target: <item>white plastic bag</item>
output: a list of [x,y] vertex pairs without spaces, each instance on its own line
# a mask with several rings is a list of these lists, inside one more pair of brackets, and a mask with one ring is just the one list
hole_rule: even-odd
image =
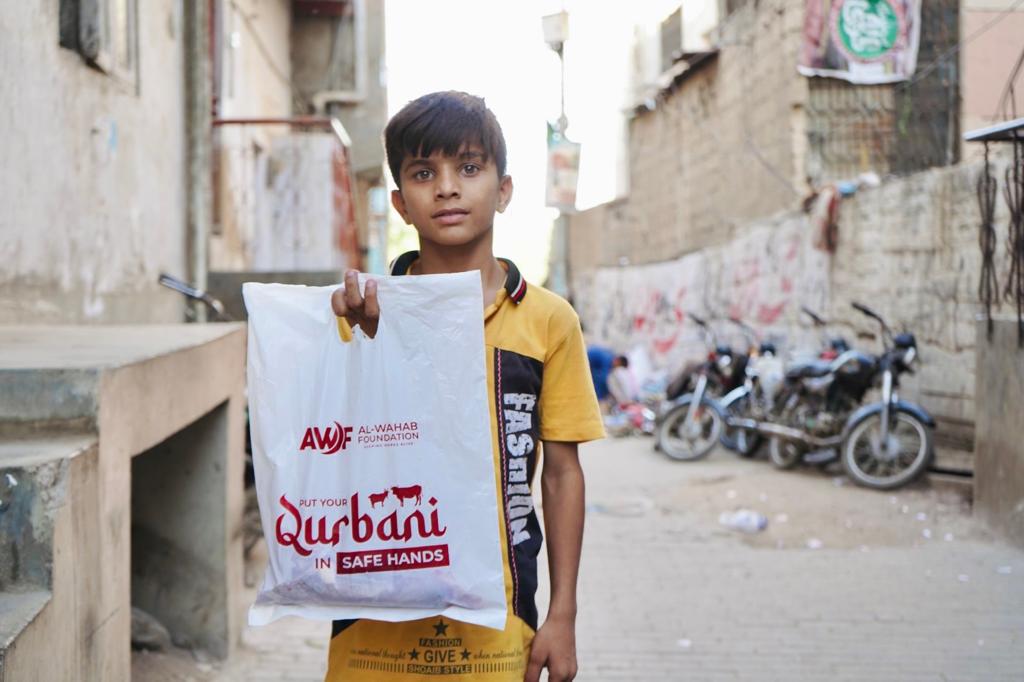
[[318,619],[368,618],[401,622],[438,615],[499,629],[505,627],[506,607],[486,379],[480,277],[475,273],[410,277],[377,277],[381,317],[376,338],[370,339],[356,329],[352,341],[342,342],[329,300],[335,287],[245,283],[243,293],[249,315],[248,391],[256,484],[269,561],[267,575],[249,615],[249,624],[262,625],[289,614]]

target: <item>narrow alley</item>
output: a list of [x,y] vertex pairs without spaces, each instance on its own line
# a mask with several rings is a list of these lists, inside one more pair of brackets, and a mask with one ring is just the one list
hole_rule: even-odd
[[[855,487],[843,475],[809,470],[779,472],[763,461],[746,461],[720,448],[703,462],[675,463],[653,451],[649,439],[618,439],[591,444],[582,449],[588,488],[587,524],[579,591],[578,644],[581,680],[985,680],[1019,680],[1024,669],[1024,552],[999,543],[972,522],[969,506],[954,483],[923,484],[889,494]],[[139,679],[217,681],[319,680],[325,670],[328,625],[289,618],[263,628],[248,628],[239,655],[223,667],[187,655],[136,653],[133,668]],[[770,520],[765,531],[748,536],[721,526],[720,514],[740,507],[758,510]],[[262,549],[248,569],[261,571]]]

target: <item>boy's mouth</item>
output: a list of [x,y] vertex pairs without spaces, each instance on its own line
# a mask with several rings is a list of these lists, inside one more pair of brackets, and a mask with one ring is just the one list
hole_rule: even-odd
[[453,209],[446,209],[435,212],[431,217],[444,225],[453,225],[459,223],[470,213],[464,209],[455,208]]

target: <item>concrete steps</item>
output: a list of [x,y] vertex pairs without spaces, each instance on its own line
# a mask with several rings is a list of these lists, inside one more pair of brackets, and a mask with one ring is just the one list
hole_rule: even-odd
[[66,517],[69,497],[74,495],[76,482],[71,463],[80,456],[96,450],[96,438],[94,434],[56,433],[49,436],[32,427],[19,435],[6,432],[0,444],[0,681],[19,678],[10,659],[22,636],[26,633],[51,601],[55,589],[54,576],[74,570],[68,565],[75,560],[73,552],[62,551],[58,544],[67,542],[58,526],[61,514]]

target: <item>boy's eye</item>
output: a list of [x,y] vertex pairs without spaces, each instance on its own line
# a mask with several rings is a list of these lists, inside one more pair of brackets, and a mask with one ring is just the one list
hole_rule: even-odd
[[468,175],[475,175],[480,169],[478,165],[474,164],[465,164],[463,167],[463,172]]
[[417,180],[425,180],[430,179],[431,175],[431,171],[427,169],[420,169],[413,174],[413,178]]

